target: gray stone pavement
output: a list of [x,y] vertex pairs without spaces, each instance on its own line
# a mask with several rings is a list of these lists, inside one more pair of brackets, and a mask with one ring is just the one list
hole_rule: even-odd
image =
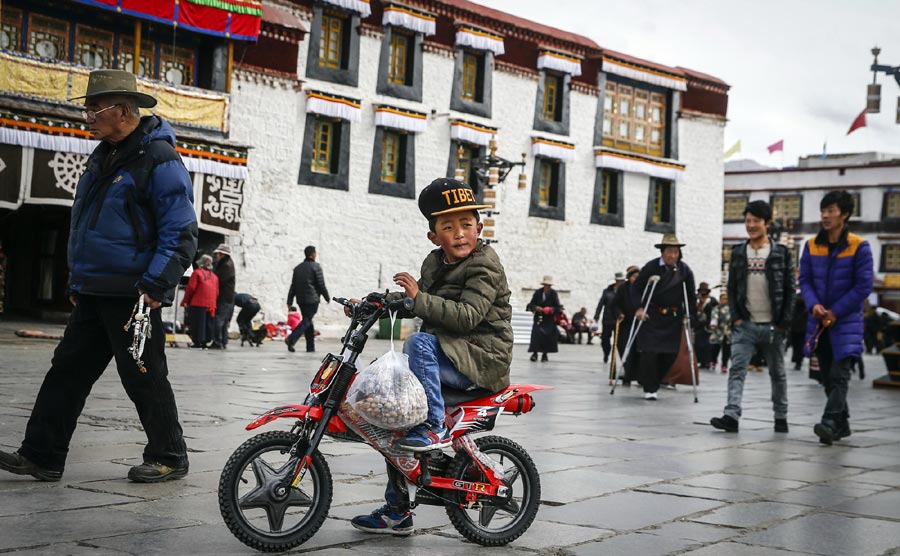
[[[789,371],[790,434],[774,434],[767,373],[751,373],[747,381],[744,418],[738,435],[713,431],[707,420],[721,414],[725,398],[725,375],[703,372],[698,405],[693,403],[689,387],[662,391],[659,403],[642,401],[638,388],[621,388],[611,397],[599,346],[564,346],[547,364],[529,362],[524,346],[517,346],[512,381],[551,384],[556,389],[535,394],[537,408],[525,416],[502,418],[495,432],[519,442],[531,453],[541,473],[543,503],[531,530],[507,547],[488,549],[462,541],[441,508],[426,506],[415,509],[416,534],[408,538],[371,537],[350,528],[349,518],[379,506],[386,476],[382,459],[367,446],[327,441],[322,446],[335,480],[334,501],[326,524],[310,541],[291,552],[327,556],[440,554],[445,555],[641,555],[688,554],[692,556],[886,555],[900,552],[900,391],[871,389],[871,380],[885,371],[879,357],[867,357],[867,380],[854,379],[850,390],[852,437],[831,447],[820,446],[811,429],[823,410],[824,392],[802,373]],[[252,434],[243,428],[253,417],[278,404],[301,402],[321,354],[339,343],[320,339],[318,355],[289,354],[281,343],[267,342],[260,349],[232,346],[227,352],[168,349],[171,374],[190,451],[191,471],[184,481],[140,486],[124,479],[129,466],[138,463],[145,437],[113,367],[97,383],[79,422],[63,481],[52,485],[0,472],[0,552],[20,555],[253,554],[227,531],[217,510],[216,485],[226,457]],[[17,448],[34,400],[56,342],[15,338],[11,331],[19,327],[62,330],[50,325],[0,322],[0,447]],[[387,341],[371,341],[366,356],[373,358],[387,350]],[[289,422],[275,422],[264,429],[286,429]]]

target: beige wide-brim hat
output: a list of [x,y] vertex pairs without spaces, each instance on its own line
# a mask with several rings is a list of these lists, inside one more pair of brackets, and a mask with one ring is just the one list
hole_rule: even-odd
[[230,245],[226,244],[219,244],[214,253],[221,253],[225,255],[231,255],[231,249]]
[[140,108],[151,108],[157,105],[157,101],[154,97],[137,91],[135,74],[122,70],[103,69],[90,72],[86,95],[69,99],[71,101],[82,99],[90,99],[104,95],[121,95],[133,97]]
[[545,275],[541,281],[541,285],[551,285],[552,287],[553,281],[553,277],[549,275]]
[[662,241],[654,246],[658,249],[663,249],[669,246],[682,247],[686,245],[678,241],[677,236],[673,233],[666,233],[663,237]]

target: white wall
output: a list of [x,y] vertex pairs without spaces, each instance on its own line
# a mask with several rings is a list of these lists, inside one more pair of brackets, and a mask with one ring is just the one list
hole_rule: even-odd
[[[297,92],[287,84],[258,84],[245,74],[236,78],[231,107],[231,138],[251,146],[241,237],[234,238],[239,290],[257,294],[270,319],[282,316],[292,268],[303,259],[302,248],[308,244],[316,245],[331,296],[358,296],[381,286],[395,288],[389,277],[402,270],[417,275],[423,257],[433,248],[425,236],[428,228],[414,201],[367,193],[375,130],[373,104],[383,103],[438,115],[429,118],[427,131],[416,136],[416,194],[433,179],[446,174],[450,144],[449,108],[454,61],[450,52],[425,49],[423,103],[375,95],[381,36],[361,35],[358,88],[304,79],[308,37],[300,44],[298,60],[303,87],[363,99],[362,122],[351,124],[350,191],[338,191],[297,184],[305,118],[305,92]],[[530,146],[533,135],[554,136],[532,130],[537,77],[495,70],[493,77],[493,118],[489,120],[457,112],[453,116],[498,127],[499,156],[516,161],[526,151],[529,189],[516,189],[516,168],[499,189],[498,250],[506,269],[516,309],[522,309],[544,274],[553,275],[569,312],[585,305],[592,314],[600,294],[614,274],[630,264],[642,264],[659,252],[652,247],[662,235],[644,232],[649,182],[647,175],[625,174],[625,228],[590,225],[595,173],[592,138],[598,97],[572,91],[570,135],[559,139],[576,144],[576,159],[566,165],[566,221],[528,217],[533,163]],[[722,124],[711,119],[681,120],[678,131],[681,160],[687,164],[686,179],[677,185],[677,232],[687,244],[686,258],[700,280],[717,280],[722,226]],[[329,333],[345,320],[335,303],[321,306],[317,325]],[[309,16],[301,14],[310,27]]]

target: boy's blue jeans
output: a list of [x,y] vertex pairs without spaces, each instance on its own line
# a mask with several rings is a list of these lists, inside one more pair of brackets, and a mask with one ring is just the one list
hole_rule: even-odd
[[454,389],[463,390],[471,388],[474,383],[457,370],[453,364],[440,348],[437,337],[431,334],[421,332],[408,337],[402,351],[408,355],[410,368],[413,373],[423,385],[426,394],[428,405],[428,416],[425,424],[432,428],[443,428],[445,412],[441,388],[442,383]]
[[[445,412],[441,388],[442,383],[459,390],[466,390],[473,387],[474,383],[457,370],[441,349],[435,335],[419,332],[407,338],[403,350],[409,357],[410,369],[423,385],[425,390],[428,404],[428,416],[425,424],[432,428],[443,428]],[[404,511],[404,497],[395,490],[389,479],[385,492],[385,500],[396,511]]]

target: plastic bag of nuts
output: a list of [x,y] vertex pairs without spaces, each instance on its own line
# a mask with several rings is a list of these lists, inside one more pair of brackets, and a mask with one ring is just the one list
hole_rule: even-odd
[[347,394],[345,401],[368,422],[382,428],[392,430],[406,430],[425,421],[427,417],[427,399],[423,386],[410,370],[407,355],[391,350],[380,357],[367,367],[358,373]]

